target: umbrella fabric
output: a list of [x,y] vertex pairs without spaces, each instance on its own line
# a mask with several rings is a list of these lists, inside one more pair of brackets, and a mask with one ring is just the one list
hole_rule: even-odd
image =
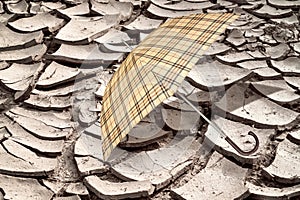
[[229,13],[214,13],[212,14],[198,14],[170,19],[163,24],[151,33],[128,55],[107,85],[103,99],[103,104],[100,121],[103,139],[102,143],[103,159],[106,160],[109,156],[111,152],[128,133],[131,129],[164,100],[174,94],[186,76],[202,55],[226,28],[232,22],[239,16]]

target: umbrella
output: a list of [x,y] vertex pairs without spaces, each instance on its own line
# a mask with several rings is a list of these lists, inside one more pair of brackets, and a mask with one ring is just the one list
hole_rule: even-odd
[[[107,85],[104,94],[100,121],[102,134],[102,143],[103,159],[106,160],[117,145],[129,132],[133,127],[163,101],[174,94],[181,83],[202,55],[227,27],[232,22],[239,16],[231,13],[213,13],[211,14],[196,14],[170,19],[148,35],[137,47],[133,49],[115,73]],[[253,132],[248,133],[255,138],[256,144],[254,149],[248,152],[243,151],[229,138],[225,134],[216,124],[209,120],[188,101],[183,95],[178,96],[186,101],[206,120],[220,133],[226,138],[224,139],[239,152],[245,155],[253,153],[258,148],[258,139]]]

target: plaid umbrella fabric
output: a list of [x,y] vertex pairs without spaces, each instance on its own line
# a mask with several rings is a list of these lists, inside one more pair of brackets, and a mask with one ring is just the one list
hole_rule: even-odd
[[181,83],[206,49],[208,49],[221,33],[225,31],[226,27],[239,16],[229,13],[216,13],[214,14],[195,14],[188,16],[180,17],[168,20],[157,29],[147,36],[128,56],[115,73],[105,89],[105,94],[103,98],[103,105],[100,120],[103,138],[102,145],[103,157],[104,161],[108,158],[111,152],[133,127],[163,101],[174,94]]

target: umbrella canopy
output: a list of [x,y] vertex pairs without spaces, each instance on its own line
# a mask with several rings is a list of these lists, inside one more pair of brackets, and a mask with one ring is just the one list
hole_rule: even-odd
[[238,17],[238,15],[227,13],[215,13],[211,14],[195,14],[187,16],[169,19],[157,29],[148,35],[126,58],[107,85],[103,99],[103,105],[100,120],[103,138],[102,142],[103,158],[105,161],[111,152],[133,127],[163,101],[174,94],[181,83],[202,55],[226,28],[232,22]]

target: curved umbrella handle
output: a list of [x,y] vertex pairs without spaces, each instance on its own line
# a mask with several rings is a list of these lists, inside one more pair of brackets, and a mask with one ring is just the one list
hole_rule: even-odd
[[248,135],[252,135],[255,140],[255,146],[252,150],[248,151],[244,151],[225,134],[222,129],[218,128],[220,127],[212,121],[211,121],[202,113],[189,101],[186,97],[179,93],[177,93],[177,97],[178,96],[193,108],[202,118],[206,121],[217,131],[223,136],[224,136],[226,141],[238,152],[242,155],[248,156],[249,155],[253,153],[258,149],[259,145],[259,140],[257,136],[251,131],[248,132]]
[[251,135],[255,140],[255,146],[252,150],[248,151],[245,151],[243,150],[235,143],[227,136],[226,135],[225,139],[236,151],[242,155],[248,156],[249,155],[253,153],[258,150],[259,144],[259,140],[257,136],[251,131],[250,132],[249,130],[248,135]]

